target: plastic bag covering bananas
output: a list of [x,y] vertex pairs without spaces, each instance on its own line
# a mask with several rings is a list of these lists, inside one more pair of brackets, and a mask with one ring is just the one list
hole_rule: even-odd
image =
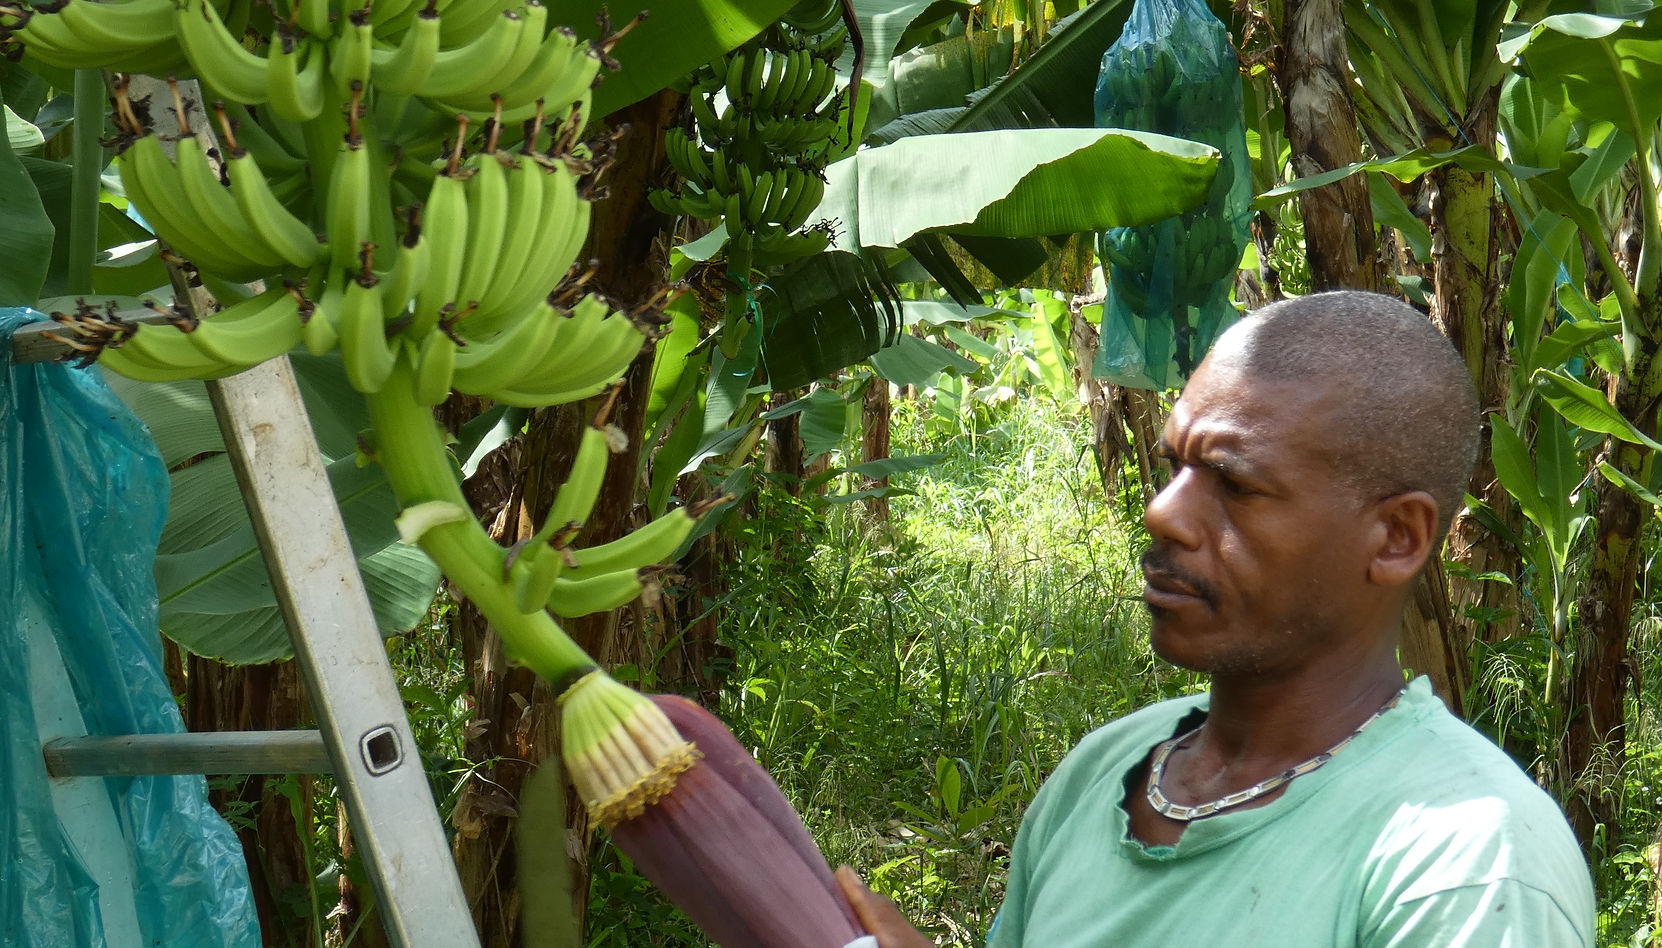
[[1095,101],[1098,126],[1145,130],[1204,142],[1220,149],[1223,158],[1205,204],[1176,218],[1153,225],[1109,230],[1100,237],[1100,252],[1109,269],[1109,299],[1105,308],[1104,343],[1095,373],[1121,384],[1160,389],[1180,384],[1209,348],[1212,340],[1237,314],[1228,300],[1233,278],[1249,237],[1250,167],[1246,146],[1239,64],[1224,27],[1201,0],[1138,0],[1121,38],[1104,54]]
[[824,195],[824,171],[835,136],[846,133],[838,119],[848,94],[837,89],[834,63],[846,44],[847,32],[841,21],[841,0],[807,0],[779,23],[719,60],[700,68],[687,82],[693,120],[690,127],[671,129],[665,139],[666,157],[684,180],[679,193],[655,192],[649,197],[655,208],[667,214],[726,220],[729,259],[764,269],[825,250],[831,234],[823,228],[803,230],[803,224]]

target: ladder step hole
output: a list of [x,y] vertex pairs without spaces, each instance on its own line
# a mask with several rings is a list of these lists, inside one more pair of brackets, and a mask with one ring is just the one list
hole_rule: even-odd
[[378,775],[386,773],[397,767],[402,759],[398,735],[391,725],[383,725],[366,733],[361,742],[362,755],[366,766],[371,774]]

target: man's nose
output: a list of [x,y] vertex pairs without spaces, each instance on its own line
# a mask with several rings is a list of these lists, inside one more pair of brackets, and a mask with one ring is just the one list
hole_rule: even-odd
[[1177,472],[1169,483],[1157,493],[1145,509],[1144,524],[1155,543],[1169,542],[1186,549],[1194,549],[1199,545],[1200,529],[1195,510],[1201,485],[1194,467],[1184,467]]

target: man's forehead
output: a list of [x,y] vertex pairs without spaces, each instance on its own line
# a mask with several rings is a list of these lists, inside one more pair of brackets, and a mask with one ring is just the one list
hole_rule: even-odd
[[1314,380],[1285,380],[1265,378],[1239,368],[1232,359],[1209,360],[1198,370],[1174,406],[1164,439],[1198,439],[1210,448],[1251,455],[1279,451],[1311,437],[1322,437],[1333,424],[1333,399],[1326,386]]

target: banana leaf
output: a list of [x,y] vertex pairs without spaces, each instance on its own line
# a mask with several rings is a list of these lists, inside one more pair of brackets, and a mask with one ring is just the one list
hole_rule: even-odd
[[[873,64],[887,63],[894,55],[907,31],[930,10],[958,8],[971,5],[967,0],[952,0],[948,3],[937,0],[853,0],[853,5],[864,43],[865,71],[873,72]],[[838,74],[846,78],[851,73],[854,56],[853,42],[849,42],[836,64]]]
[[1547,17],[1533,27],[1520,48],[1520,68],[1534,81],[1540,94],[1577,119],[1612,122],[1638,140],[1645,140],[1662,115],[1662,17],[1651,15],[1641,23],[1618,16],[1587,14],[1566,14]]
[[[150,428],[172,479],[171,501],[155,567],[161,610],[161,631],[189,651],[231,663],[255,663],[287,658],[293,651],[204,386],[200,382],[140,383],[110,375],[110,384]],[[317,358],[298,353],[292,357],[328,472],[381,631],[389,636],[410,630],[425,614],[438,584],[439,570],[418,548],[399,543],[393,522],[399,508],[378,467],[357,465],[358,432],[369,426],[360,398],[347,384],[336,357]]]
[[1183,212],[1202,201],[1216,172],[1217,152],[1205,145],[1148,133],[1090,129],[1033,129],[923,136],[863,151],[828,168],[828,189],[813,219],[842,226],[835,245],[841,248],[898,247],[919,233],[938,232],[1000,237],[1041,237],[1149,223]]
[[11,147],[9,136],[6,145],[0,148],[0,258],[6,262],[0,269],[0,305],[20,306],[33,304],[39,297],[49,266],[54,229],[24,166]]
[[[924,107],[953,110],[951,131],[975,131],[1008,128],[1065,127],[1087,128],[1094,126],[1093,96],[1103,53],[1120,35],[1131,10],[1131,0],[1098,0],[1081,11],[1057,22],[1035,56],[1021,63],[1012,74],[989,84],[987,73],[962,68],[929,70],[913,66],[901,68],[906,59],[897,60],[891,95],[899,113],[894,124],[872,128],[882,142],[937,131],[937,118],[922,120],[912,114]],[[937,60],[956,62],[968,54],[968,44],[959,36],[930,54]],[[970,98],[985,88],[987,92],[969,105]],[[947,48],[953,41],[964,49]],[[923,54],[918,51],[908,55],[915,59]]]
[[774,391],[792,390],[860,361],[893,342],[902,327],[898,294],[876,258],[864,258],[852,253],[832,251],[804,259],[771,279],[757,293],[763,316],[762,357],[769,386]]

